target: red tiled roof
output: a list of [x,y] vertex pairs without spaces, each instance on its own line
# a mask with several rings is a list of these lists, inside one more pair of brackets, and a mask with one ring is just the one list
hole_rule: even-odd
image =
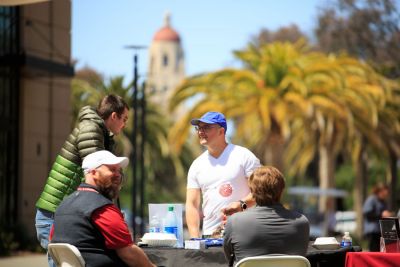
[[156,41],[169,41],[180,42],[180,38],[178,33],[173,29],[169,26],[164,26],[155,34],[153,40]]

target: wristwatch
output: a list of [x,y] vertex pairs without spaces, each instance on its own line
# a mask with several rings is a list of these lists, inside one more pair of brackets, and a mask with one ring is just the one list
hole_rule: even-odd
[[247,208],[247,203],[245,201],[241,200],[239,200],[240,204],[242,210],[246,210]]

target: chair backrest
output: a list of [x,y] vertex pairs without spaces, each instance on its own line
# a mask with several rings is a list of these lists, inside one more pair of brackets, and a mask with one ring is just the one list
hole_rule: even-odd
[[236,263],[235,267],[291,267],[311,267],[310,263],[306,257],[295,255],[265,255],[262,256],[247,257],[243,259]]
[[50,255],[53,259],[57,267],[85,267],[85,262],[81,254],[78,249],[74,246],[70,244],[66,243],[49,243],[48,247],[48,251]]

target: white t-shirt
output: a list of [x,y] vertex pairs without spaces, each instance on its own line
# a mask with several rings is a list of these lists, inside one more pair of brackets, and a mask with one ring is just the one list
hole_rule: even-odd
[[187,188],[191,188],[200,189],[202,193],[202,207],[204,216],[203,223],[203,235],[211,235],[222,222],[221,209],[226,207],[232,202],[238,201],[246,196],[250,193],[247,182],[247,179],[255,169],[260,166],[260,160],[250,151],[243,147],[231,144],[229,144],[218,158],[215,158],[206,151],[199,156],[192,164],[189,170],[188,175]]

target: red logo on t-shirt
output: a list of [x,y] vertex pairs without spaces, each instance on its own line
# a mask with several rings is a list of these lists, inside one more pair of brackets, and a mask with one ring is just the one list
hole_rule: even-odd
[[219,191],[220,195],[224,197],[229,197],[232,193],[233,190],[231,185],[228,183],[229,184],[224,184],[220,186]]

